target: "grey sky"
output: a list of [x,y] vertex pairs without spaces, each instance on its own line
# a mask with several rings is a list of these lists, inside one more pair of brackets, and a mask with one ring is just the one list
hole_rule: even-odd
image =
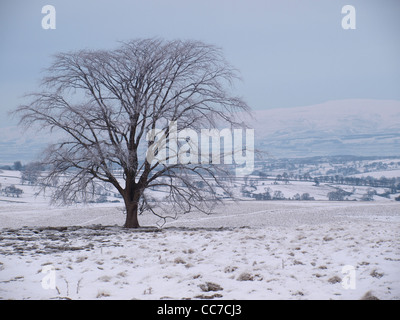
[[[22,101],[19,97],[27,92],[34,91],[41,76],[41,70],[49,64],[52,53],[87,48],[111,48],[117,45],[116,41],[143,37],[190,38],[201,40],[222,47],[229,61],[240,70],[244,81],[236,88],[253,109],[260,109],[309,105],[331,100],[353,98],[400,99],[400,0],[373,1],[367,0],[316,0],[312,1],[286,0],[263,1],[255,0],[177,0],[115,1],[95,0],[86,1],[30,0],[1,0],[0,8],[0,128],[14,123],[7,116],[7,111],[14,108]],[[44,30],[41,26],[42,16],[41,7],[51,3],[56,9],[56,30]],[[341,8],[347,4],[353,5],[356,10],[356,30],[343,30],[341,26],[342,17]]]

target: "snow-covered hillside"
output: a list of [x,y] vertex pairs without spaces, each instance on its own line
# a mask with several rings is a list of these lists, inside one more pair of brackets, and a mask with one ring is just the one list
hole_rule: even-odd
[[378,100],[337,100],[311,106],[281,109],[272,109],[254,112],[254,119],[250,121],[250,127],[255,128],[257,146],[264,151],[269,152],[270,157],[302,157],[336,155],[357,155],[368,156],[375,155],[379,156],[400,154],[400,101]]
[[[254,118],[242,117],[249,127],[255,129],[256,147],[269,153],[269,157],[301,157],[337,155],[354,155],[369,156],[400,155],[400,101],[386,100],[352,100],[331,101],[312,106],[262,110],[254,111]],[[13,127],[0,128],[0,164],[9,164],[19,160],[26,163],[35,159],[43,148],[50,142],[58,139],[55,133],[49,134],[43,131],[38,133],[32,131],[26,132],[23,128]]]

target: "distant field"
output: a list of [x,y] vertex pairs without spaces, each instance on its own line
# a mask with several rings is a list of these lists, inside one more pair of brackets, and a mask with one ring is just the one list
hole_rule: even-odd
[[382,177],[391,178],[395,178],[400,177],[400,170],[387,170],[383,171],[377,171],[369,172],[358,174],[352,175],[352,177],[365,177],[370,176],[378,179]]
[[[382,187],[375,187],[355,185],[322,182],[317,186],[313,180],[300,180],[290,179],[286,182],[281,180],[276,182],[274,175],[267,178],[256,176],[250,176],[247,178],[236,178],[232,185],[232,191],[238,199],[246,200],[263,199],[256,197],[268,192],[272,198],[276,194],[274,193],[279,192],[285,200],[300,198],[299,197],[306,193],[313,200],[327,201],[329,192],[334,192],[340,189],[345,191],[349,194],[345,196],[344,200],[355,200],[360,201],[364,200],[364,197],[372,188],[375,192],[371,199],[376,202],[383,202],[394,201],[395,197],[399,196],[399,193],[388,193],[390,189]],[[5,204],[30,203],[35,205],[48,203],[51,190],[48,190],[47,194],[37,196],[37,187],[28,185],[27,183],[21,184],[20,171],[4,170],[0,172],[0,190],[12,185],[14,185],[23,192],[19,197],[7,195],[0,192],[0,202]],[[107,202],[117,202],[113,204],[109,203],[112,206],[118,206],[118,202],[122,204],[122,200],[110,186],[102,191]],[[379,179],[383,174],[387,177],[400,175],[400,169],[398,170],[392,170],[372,172],[357,175],[355,176],[366,177],[370,174]],[[149,191],[154,198],[161,199],[165,196],[165,190],[158,189]],[[245,196],[243,190],[249,191],[249,194]],[[222,190],[218,196],[224,197]],[[101,193],[96,196],[100,197]]]

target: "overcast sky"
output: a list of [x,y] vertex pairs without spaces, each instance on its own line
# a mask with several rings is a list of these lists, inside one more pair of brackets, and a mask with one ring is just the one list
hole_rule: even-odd
[[[222,47],[228,60],[241,71],[243,82],[236,88],[253,109],[261,109],[310,105],[330,100],[354,98],[391,99],[400,100],[400,0],[316,0],[312,1],[302,0],[147,0],[138,1],[72,0],[67,1],[47,0],[0,0],[0,128],[12,124],[6,113],[23,101],[19,98],[25,93],[36,90],[44,68],[49,65],[51,55],[57,52],[89,48],[102,49],[115,47],[119,40],[149,37],[196,39]],[[56,30],[44,30],[40,22],[44,16],[41,12],[43,5],[52,4],[56,10]],[[341,13],[342,6],[352,4],[356,10],[356,30],[344,30],[340,22],[345,15]]]

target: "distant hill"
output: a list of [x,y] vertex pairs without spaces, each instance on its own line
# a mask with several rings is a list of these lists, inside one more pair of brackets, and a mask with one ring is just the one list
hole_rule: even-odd
[[311,106],[279,109],[272,109],[254,112],[254,119],[250,121],[250,126],[255,129],[256,144],[258,148],[269,153],[272,157],[303,157],[340,155],[375,156],[400,155],[400,101],[380,100],[363,100],[347,100],[331,101],[321,104]]
[[[344,155],[367,156],[383,156],[400,155],[400,101],[386,100],[360,100],[343,100],[333,101],[311,106],[254,111],[254,118],[248,121],[250,127],[255,129],[256,148],[265,151],[272,157],[287,158]],[[11,164],[18,159],[24,163],[34,160],[49,141],[57,139],[54,134],[50,135],[44,132],[38,133],[23,133],[22,128],[12,127],[0,128],[0,164]]]

